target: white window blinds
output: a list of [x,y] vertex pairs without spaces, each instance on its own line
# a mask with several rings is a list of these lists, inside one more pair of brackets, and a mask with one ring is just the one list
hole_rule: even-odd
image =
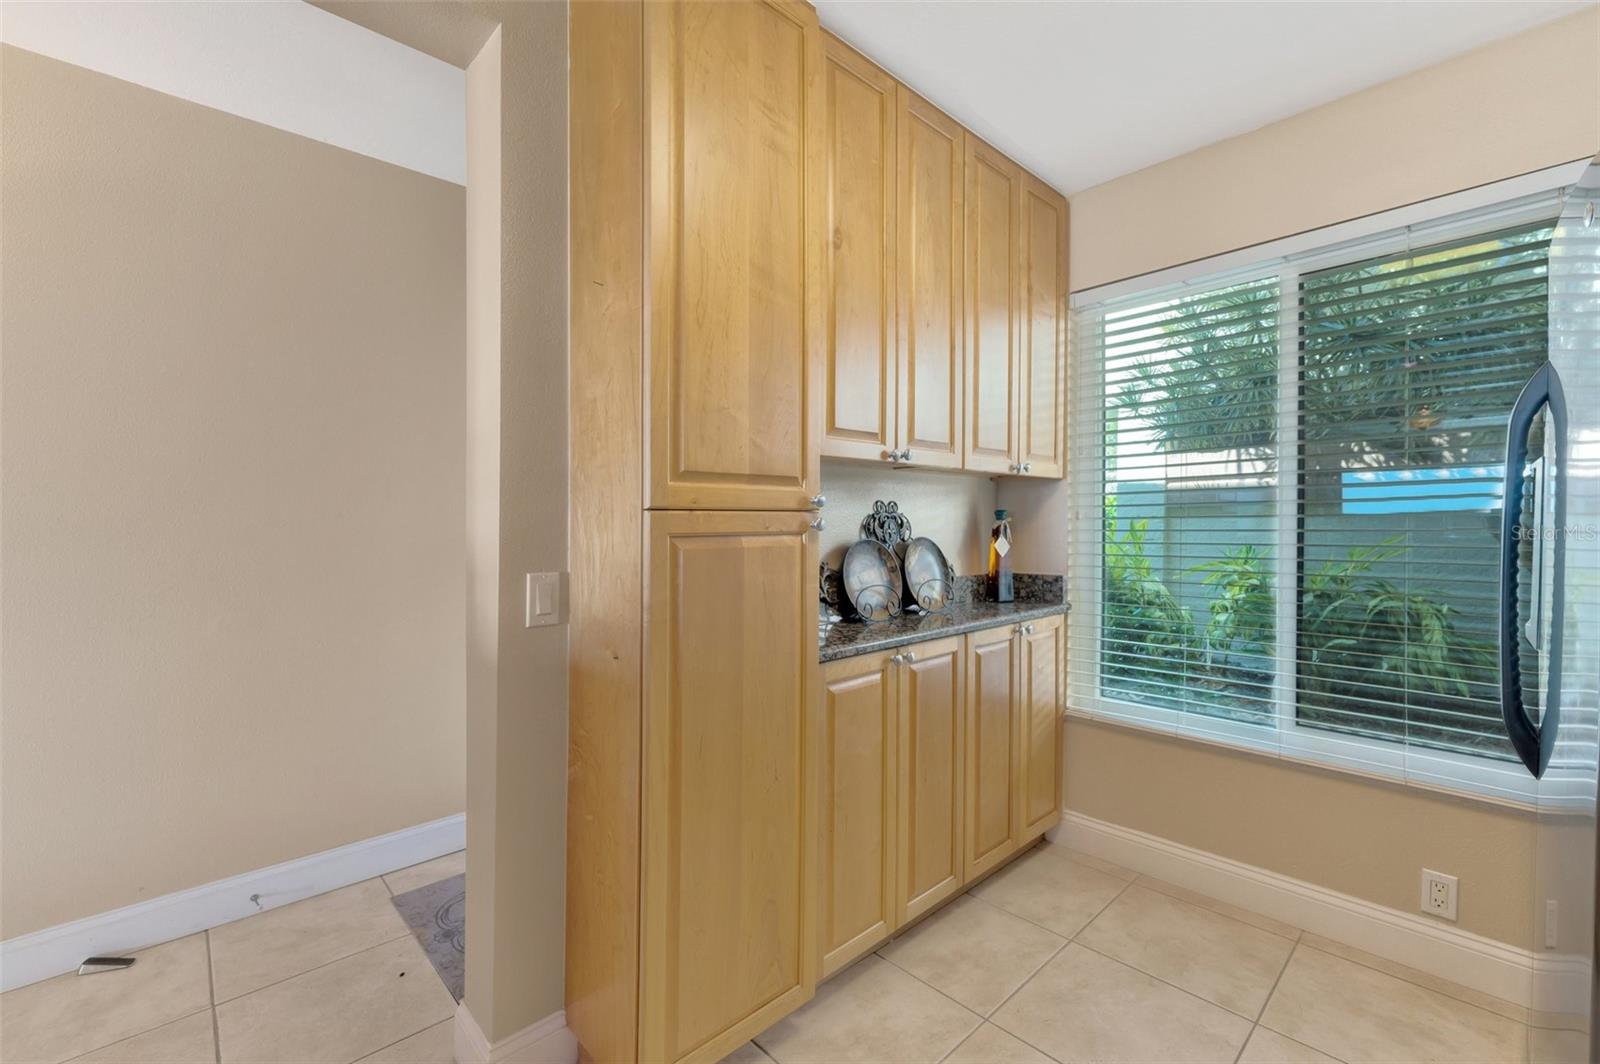
[[1499,514],[1507,415],[1522,383],[1546,357],[1546,269],[1555,201],[1541,202],[1265,265],[1252,271],[1078,309],[1074,316],[1076,415],[1072,440],[1074,605],[1069,703],[1073,708],[1165,730],[1424,782],[1518,797],[1529,792],[1500,726],[1495,642]]

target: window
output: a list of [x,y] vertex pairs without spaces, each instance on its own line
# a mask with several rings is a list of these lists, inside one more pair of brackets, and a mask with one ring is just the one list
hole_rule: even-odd
[[1437,784],[1516,794],[1527,792],[1500,723],[1496,643],[1500,504],[1507,416],[1520,387],[1547,356],[1546,269],[1555,209],[1548,202],[1514,219],[1390,235],[1361,247],[1315,253],[1215,281],[1079,308],[1075,314],[1078,411],[1073,448],[1075,519],[1072,699],[1074,708],[1188,734]]

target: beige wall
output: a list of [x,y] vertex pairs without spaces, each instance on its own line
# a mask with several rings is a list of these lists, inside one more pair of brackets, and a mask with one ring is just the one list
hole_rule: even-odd
[[464,192],[460,187],[10,47],[0,52],[3,402],[3,494],[0,802],[4,855],[0,936],[11,937],[463,810]]
[[1536,838],[1532,814],[1422,790],[1074,717],[1067,723],[1065,793],[1067,809],[1311,882],[1403,911],[1418,910],[1422,867],[1456,875],[1460,879],[1458,925],[1461,929],[1531,949]]
[[567,4],[561,0],[318,0],[318,6],[468,70],[468,481],[469,542],[467,739],[468,935],[465,1005],[491,1041],[503,1039],[563,1008],[567,690],[567,626],[522,627],[524,573],[566,570],[568,510],[567,268]]
[[914,534],[932,538],[961,576],[986,573],[987,553],[996,502],[996,480],[981,473],[911,468],[894,469],[856,461],[823,459],[821,482],[827,501],[825,512],[827,524],[818,542],[822,560],[837,568],[846,549],[860,538],[860,523],[877,500],[896,501],[911,520]]
[[[1600,9],[1590,9],[1432,67],[1073,195],[1072,277],[1076,287],[1086,288],[1592,155],[1600,148]],[[1531,947],[1535,881],[1535,822],[1531,814],[1075,718],[1067,726],[1066,808],[1407,911],[1418,909],[1420,869],[1425,866],[1461,877],[1460,927],[1503,941]],[[999,502],[1060,530],[1054,538],[1026,541],[1017,564],[1046,569],[1066,559],[1067,485],[1003,483]]]
[[1600,10],[1594,7],[1267,126],[1072,195],[1071,275],[1074,289],[1081,289],[1418,201],[1595,154],[1600,148]]

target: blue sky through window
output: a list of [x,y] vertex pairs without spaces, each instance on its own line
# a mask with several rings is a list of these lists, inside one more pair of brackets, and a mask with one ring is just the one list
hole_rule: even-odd
[[1342,474],[1342,511],[1347,514],[1426,513],[1449,511],[1488,511],[1499,507],[1503,489],[1503,465],[1485,465],[1348,471]]

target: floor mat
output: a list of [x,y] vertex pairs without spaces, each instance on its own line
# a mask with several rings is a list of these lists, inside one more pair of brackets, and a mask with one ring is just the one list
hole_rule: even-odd
[[465,876],[459,875],[394,896],[392,902],[421,945],[438,974],[457,1002],[462,1000],[464,992],[465,901]]

